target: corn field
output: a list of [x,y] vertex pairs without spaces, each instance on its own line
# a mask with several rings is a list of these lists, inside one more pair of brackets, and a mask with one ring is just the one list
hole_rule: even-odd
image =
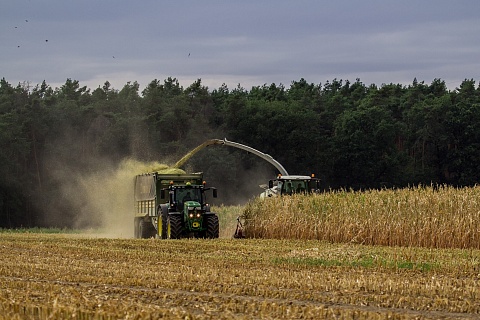
[[332,244],[325,242],[308,240],[228,239],[187,239],[177,240],[89,238],[81,235],[0,232],[0,320],[23,319],[283,319],[399,319],[479,318],[480,314],[480,251],[472,249],[438,249],[370,246],[354,244]]
[[254,238],[312,239],[338,243],[353,243],[371,245],[429,247],[430,248],[480,248],[480,187],[466,188],[459,189],[445,186],[433,186],[394,190],[366,191],[359,192],[349,191],[334,191],[306,196],[302,195],[287,196],[278,198],[257,199],[249,203],[244,212],[244,216],[247,235]]

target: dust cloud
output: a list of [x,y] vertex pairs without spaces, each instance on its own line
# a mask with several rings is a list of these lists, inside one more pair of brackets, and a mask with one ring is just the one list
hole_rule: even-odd
[[[116,238],[133,238],[134,232],[134,177],[139,174],[152,172],[167,173],[186,173],[181,169],[175,168],[156,162],[147,163],[129,159],[125,159],[118,166],[98,171],[94,173],[79,175],[76,180],[76,184],[79,189],[79,193],[83,198],[76,215],[74,228],[82,229],[93,224],[97,226],[86,231],[86,235],[95,237]],[[235,204],[244,203],[262,191],[257,184],[251,185],[254,180],[264,175],[259,165],[249,170],[242,171],[241,179],[237,180],[234,194],[228,194],[226,189],[221,190],[224,195],[231,197],[230,202]],[[236,226],[236,217],[231,216],[229,222],[222,216],[222,229],[229,225]],[[250,184],[245,184],[240,181],[250,181]],[[210,199],[215,206],[215,199]],[[264,177],[261,181],[266,181]]]
[[77,209],[74,227],[81,229],[87,226],[95,225],[96,227],[91,229],[87,233],[93,236],[109,237],[114,238],[132,238],[134,234],[133,224],[134,218],[134,177],[139,174],[151,172],[170,173],[185,173],[180,169],[173,169],[166,165],[156,162],[145,163],[130,159],[124,160],[116,167],[89,174],[78,175],[76,179],[76,185],[78,189],[78,194],[82,199],[74,205]]

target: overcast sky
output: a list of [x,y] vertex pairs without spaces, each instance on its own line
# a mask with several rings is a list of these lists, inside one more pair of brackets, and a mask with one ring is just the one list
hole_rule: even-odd
[[146,0],[137,1],[103,0],[0,0],[0,76],[13,85],[26,81],[35,86],[44,80],[54,88],[63,85],[67,78],[80,81],[80,85],[94,89],[109,81],[115,89],[120,89],[129,81],[138,81],[141,89],[154,79],[165,80],[168,76],[177,78],[182,86],[187,87],[199,78],[211,91],[224,83],[232,89],[239,84],[246,89],[272,83],[290,86],[291,82],[303,78],[310,83],[323,83],[336,78],[354,82],[358,77],[365,84],[399,83],[409,85],[415,77],[429,85],[435,77],[444,80],[452,91],[466,78],[480,81],[480,0],[394,0],[363,1],[283,0],[245,0],[239,1],[217,0],[188,1]]

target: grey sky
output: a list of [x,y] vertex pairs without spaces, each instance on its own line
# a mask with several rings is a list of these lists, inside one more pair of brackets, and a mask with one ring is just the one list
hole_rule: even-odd
[[480,79],[480,0],[342,1],[305,0],[289,1],[257,0],[229,1],[225,0],[177,1],[144,0],[140,1],[101,0],[0,0],[0,75],[13,85],[26,81],[35,86],[44,80],[54,88],[62,85],[69,77],[94,90],[108,80],[118,90],[129,81],[138,81],[142,88],[154,79],[163,80],[170,76],[178,79],[185,88],[199,78],[211,89],[217,88],[223,83],[234,89],[238,84],[247,89],[259,85],[275,83],[287,86],[303,77],[310,83],[323,83],[334,78],[353,81],[357,78],[367,84],[397,83],[410,84],[414,78],[429,83],[436,78],[443,79],[452,90],[466,78]]

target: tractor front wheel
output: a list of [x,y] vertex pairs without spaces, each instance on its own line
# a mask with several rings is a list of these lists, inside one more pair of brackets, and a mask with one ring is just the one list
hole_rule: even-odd
[[208,215],[204,216],[205,221],[206,225],[206,238],[219,238],[219,221],[218,216],[214,214],[215,215]]
[[169,215],[167,221],[167,237],[170,239],[178,239],[181,237],[182,231],[182,217],[179,215]]

